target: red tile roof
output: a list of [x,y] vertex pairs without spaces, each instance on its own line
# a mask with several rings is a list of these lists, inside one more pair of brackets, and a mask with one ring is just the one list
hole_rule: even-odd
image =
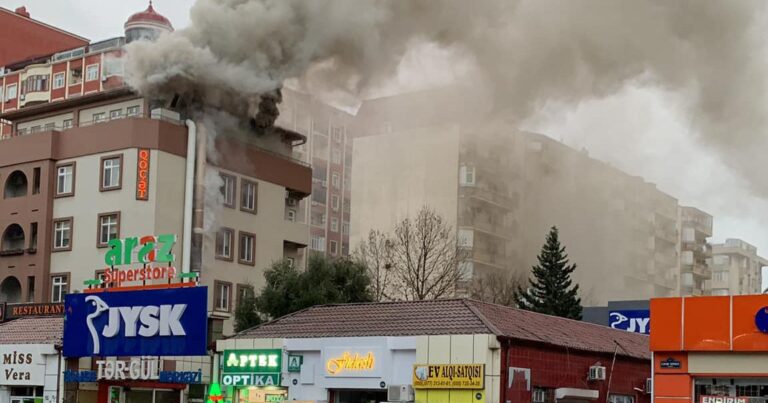
[[32,317],[28,318],[21,318],[0,324],[0,344],[51,344],[61,346],[63,333],[63,317]]
[[309,308],[238,333],[234,338],[292,338],[436,335],[451,334],[492,334],[513,339],[566,347],[571,349],[612,354],[616,351],[620,355],[643,359],[650,359],[647,336],[621,331],[598,325],[525,311],[509,307],[485,303],[468,299],[447,299],[443,300],[323,305]]

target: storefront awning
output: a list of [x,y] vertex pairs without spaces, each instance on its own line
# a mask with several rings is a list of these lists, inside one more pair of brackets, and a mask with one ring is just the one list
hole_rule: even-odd
[[590,401],[597,400],[599,396],[599,391],[595,390],[586,389],[570,388],[559,388],[555,390],[555,397],[558,402],[573,402]]

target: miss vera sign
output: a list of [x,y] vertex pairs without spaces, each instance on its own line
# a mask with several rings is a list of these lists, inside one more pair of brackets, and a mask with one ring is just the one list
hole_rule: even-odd
[[13,385],[17,386],[34,385],[42,385],[44,381],[45,367],[45,359],[44,354],[55,354],[53,346],[49,345],[4,345],[0,354],[0,385]]

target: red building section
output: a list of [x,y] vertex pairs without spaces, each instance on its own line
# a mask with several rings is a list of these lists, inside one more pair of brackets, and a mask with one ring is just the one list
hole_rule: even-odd
[[65,31],[32,19],[24,6],[12,11],[0,7],[0,66],[6,66],[11,63],[42,56],[46,56],[60,51],[88,45],[89,40]]

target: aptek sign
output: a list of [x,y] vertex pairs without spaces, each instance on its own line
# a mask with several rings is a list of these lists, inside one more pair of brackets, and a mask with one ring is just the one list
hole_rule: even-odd
[[609,312],[609,323],[611,328],[630,332],[646,334],[650,334],[650,310],[622,310],[620,311],[613,311]]
[[42,385],[44,381],[45,369],[45,360],[43,355],[44,349],[51,349],[50,353],[54,354],[52,346],[30,345],[4,345],[0,354],[0,385],[16,385],[20,386],[31,385]]
[[65,297],[64,357],[113,356],[184,356],[207,355],[207,287],[189,287],[168,289],[122,292],[107,292],[84,294],[70,294]]
[[254,350],[225,350],[223,355],[222,378],[222,384],[230,386],[230,385],[243,386],[247,385],[254,386],[279,386],[282,366],[282,349],[256,349]]

